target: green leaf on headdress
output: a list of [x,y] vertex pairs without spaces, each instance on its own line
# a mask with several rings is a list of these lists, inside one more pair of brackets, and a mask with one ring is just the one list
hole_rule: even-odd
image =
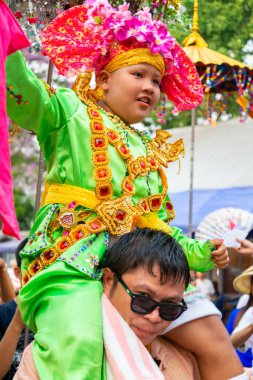
[[99,16],[94,16],[95,23],[96,22],[99,26],[101,24],[101,20]]

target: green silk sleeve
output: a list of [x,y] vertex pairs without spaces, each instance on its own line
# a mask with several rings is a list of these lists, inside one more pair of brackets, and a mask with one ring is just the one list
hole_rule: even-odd
[[184,249],[190,269],[191,270],[195,270],[200,272],[204,272],[210,270],[214,268],[214,264],[212,260],[212,251],[215,249],[211,241],[207,241],[201,242],[195,239],[192,239],[188,237],[183,235],[181,229],[176,227],[171,227],[173,232],[172,231],[172,235]]
[[[8,56],[6,63],[7,100],[7,112],[9,117],[22,128],[27,129],[37,134],[39,142],[43,143],[50,132],[54,131],[63,127],[67,121],[73,114],[77,107],[77,100],[75,94],[70,89],[61,89],[53,93],[48,86],[35,76],[32,71],[28,68],[22,52],[18,52]],[[67,112],[61,103],[62,95],[68,95],[66,98],[68,103]]]
[[[200,272],[204,272],[213,269],[214,265],[212,258],[212,252],[214,249],[214,247],[210,241],[201,242],[195,239],[192,239],[187,236],[184,236],[181,229],[177,227],[172,227],[172,235],[178,242],[183,248],[186,255],[189,266],[191,270],[195,270]],[[174,210],[170,199],[167,194],[161,208],[159,211],[159,218],[168,223],[175,217]]]

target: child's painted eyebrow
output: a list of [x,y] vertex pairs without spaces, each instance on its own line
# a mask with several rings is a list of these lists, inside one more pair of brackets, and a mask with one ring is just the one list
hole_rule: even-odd
[[[137,72],[135,71],[140,71],[146,73],[150,71],[144,66],[141,66],[141,63],[140,66],[134,65],[133,64],[130,68],[129,66],[130,72],[131,70]],[[161,79],[161,74],[158,72],[154,72],[154,77]]]

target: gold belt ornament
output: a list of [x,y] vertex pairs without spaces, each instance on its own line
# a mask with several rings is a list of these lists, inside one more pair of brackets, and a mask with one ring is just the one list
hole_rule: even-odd
[[[142,228],[147,227],[162,230],[170,234],[170,227],[164,222],[159,220],[158,213],[164,198],[163,194],[154,195],[145,199],[141,199],[135,207],[130,196],[126,195],[113,199],[101,201],[96,196],[95,192],[69,185],[55,184],[49,185],[44,204],[50,204],[59,203],[67,205],[66,210],[59,218],[60,224],[69,230],[69,234],[63,236],[52,246],[41,253],[42,254],[30,263],[27,270],[24,274],[22,281],[24,285],[36,274],[57,260],[57,258],[78,241],[82,239],[106,230],[112,235],[120,235],[131,231],[135,225]],[[77,224],[75,217],[75,213],[68,208],[71,204],[80,205],[95,211],[97,216],[85,222],[85,224]]]

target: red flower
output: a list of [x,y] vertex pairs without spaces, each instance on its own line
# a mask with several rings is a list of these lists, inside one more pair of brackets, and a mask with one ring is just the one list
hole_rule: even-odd
[[29,23],[30,24],[36,24],[38,20],[38,17],[31,17],[27,18],[27,20]]
[[22,13],[18,11],[19,12],[17,12],[14,14],[17,19],[22,18],[23,17]]

